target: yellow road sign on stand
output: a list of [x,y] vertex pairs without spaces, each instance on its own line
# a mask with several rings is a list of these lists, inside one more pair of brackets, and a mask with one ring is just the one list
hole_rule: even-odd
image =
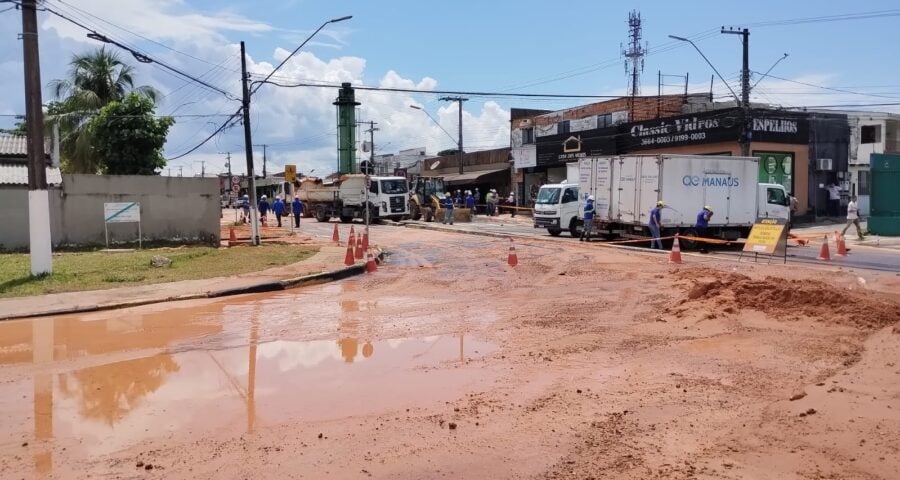
[[286,164],[285,167],[285,181],[293,183],[296,179],[296,165]]
[[786,256],[787,232],[787,227],[784,220],[776,219],[760,219],[754,224],[743,248],[743,252],[776,256]]

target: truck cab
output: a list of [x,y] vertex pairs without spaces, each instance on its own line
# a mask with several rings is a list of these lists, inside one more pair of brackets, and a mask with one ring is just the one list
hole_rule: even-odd
[[559,184],[550,184],[541,186],[534,205],[534,228],[546,228],[549,234],[557,237],[564,230],[568,230],[573,238],[578,235],[579,195],[579,188],[577,184],[564,182]]
[[757,218],[770,218],[790,220],[790,200],[784,187],[779,184],[758,183],[757,206]]
[[409,215],[408,205],[409,191],[407,179],[404,177],[370,177],[369,194],[369,201],[370,207],[374,213],[373,218],[387,218],[397,221]]

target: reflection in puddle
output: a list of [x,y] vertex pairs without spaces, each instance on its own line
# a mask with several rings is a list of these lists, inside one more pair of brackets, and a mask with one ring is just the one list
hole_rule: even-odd
[[[259,427],[291,420],[314,421],[409,408],[454,399],[464,390],[491,380],[496,373],[486,369],[456,368],[470,358],[479,358],[496,350],[496,346],[456,334],[382,340],[384,323],[418,325],[427,311],[429,324],[458,320],[457,312],[435,308],[426,297],[396,295],[361,300],[358,283],[349,281],[287,293],[252,295],[229,301],[202,301],[0,323],[0,368],[6,369],[6,381],[0,384],[0,409],[5,413],[0,432],[6,449],[28,442],[29,460],[38,474],[53,472],[64,477],[70,463],[53,457],[92,456],[120,451],[143,441],[182,435],[200,436],[213,431],[250,432]],[[480,311],[478,322],[491,322],[496,312]],[[314,339],[303,341],[280,340],[286,336]]]
[[[491,376],[482,372],[474,380],[470,369],[447,368],[469,358],[479,358],[497,349],[494,345],[455,335],[373,341],[355,336],[359,326],[341,324],[338,339],[307,341],[274,341],[257,344],[254,320],[247,345],[219,350],[193,350],[176,353],[160,353],[55,373],[34,373],[31,378],[0,385],[0,407],[5,413],[3,433],[7,441],[33,441],[35,470],[42,472],[51,471],[53,446],[68,446],[70,454],[101,455],[118,451],[146,439],[165,438],[178,431],[199,433],[222,429],[252,431],[257,426],[292,420],[323,420],[404,408],[455,398],[467,386]],[[35,322],[34,363],[50,361],[52,350],[39,345],[53,345],[53,321]]]

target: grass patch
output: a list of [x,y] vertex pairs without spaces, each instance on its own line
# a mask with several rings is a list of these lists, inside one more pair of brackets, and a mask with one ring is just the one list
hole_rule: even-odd
[[[11,297],[149,284],[225,276],[256,271],[297,262],[312,256],[319,248],[303,246],[263,245],[259,247],[216,248],[200,247],[163,248],[128,252],[68,252],[54,254],[52,274],[39,277],[30,276],[30,260],[28,254],[0,254],[0,297]],[[156,254],[173,260],[171,266],[159,268],[150,266],[150,260]]]

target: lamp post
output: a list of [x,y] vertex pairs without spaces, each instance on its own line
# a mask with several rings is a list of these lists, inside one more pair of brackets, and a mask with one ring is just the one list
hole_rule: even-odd
[[749,156],[750,145],[748,135],[749,131],[748,126],[750,120],[749,111],[749,90],[747,73],[748,67],[747,68],[746,42],[745,45],[744,66],[742,79],[743,89],[743,100],[739,97],[720,73],[705,55],[693,41],[687,38],[673,35],[668,35],[669,38],[691,44],[716,74],[725,85],[735,99],[737,105],[741,110],[742,115],[741,128],[741,132],[739,141],[741,148],[741,156]]
[[245,150],[248,178],[248,186],[251,205],[250,209],[252,245],[260,245],[260,240],[255,183],[253,163],[253,155],[252,132],[250,122],[250,106],[251,96],[265,83],[289,60],[319,32],[328,24],[344,21],[352,18],[352,16],[345,16],[326,21],[313,32],[293,51],[260,82],[253,82],[257,84],[251,89],[250,86],[249,75],[246,68],[246,58],[243,41],[241,44],[242,76],[242,99],[243,121],[245,141]]

